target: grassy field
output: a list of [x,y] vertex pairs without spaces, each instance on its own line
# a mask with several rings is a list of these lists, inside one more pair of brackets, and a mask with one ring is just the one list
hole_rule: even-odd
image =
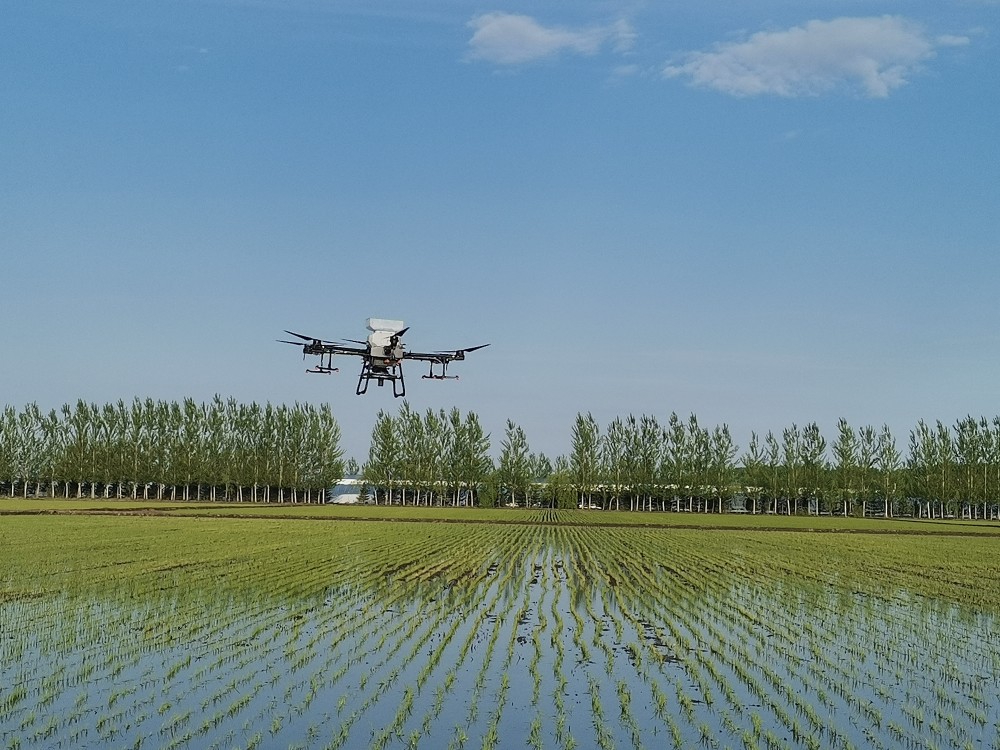
[[0,514],[40,514],[79,513],[108,514],[143,513],[182,516],[297,518],[341,520],[379,520],[594,525],[599,526],[672,527],[713,529],[829,531],[918,534],[967,534],[1000,535],[1000,521],[948,519],[881,518],[733,513],[639,512],[623,511],[437,507],[227,503],[118,500],[114,499],[0,498]]
[[353,748],[642,747],[997,747],[1000,718],[1000,594],[995,585],[996,524],[677,514],[639,514],[572,511],[166,504],[107,501],[1,500],[0,510],[0,747]]

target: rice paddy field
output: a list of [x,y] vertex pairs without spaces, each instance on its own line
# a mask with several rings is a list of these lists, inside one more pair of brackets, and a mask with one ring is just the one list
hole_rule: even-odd
[[1000,748],[1000,591],[996,584],[1000,527],[991,524],[617,513],[589,511],[280,507],[0,500],[0,748],[689,748]]

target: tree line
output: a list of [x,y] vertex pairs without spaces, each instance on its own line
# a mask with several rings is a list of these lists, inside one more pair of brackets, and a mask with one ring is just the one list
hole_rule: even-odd
[[405,403],[396,417],[381,411],[373,431],[371,452],[361,471],[375,501],[420,504],[530,505],[611,509],[740,512],[912,515],[940,517],[963,512],[971,517],[997,517],[1000,500],[1000,419],[965,417],[952,426],[921,421],[911,430],[905,457],[887,425],[851,427],[844,418],[838,421],[836,438],[829,442],[815,422],[760,434],[752,433],[748,447],[741,452],[727,425],[703,427],[694,413],[685,419],[672,412],[665,420],[649,415],[613,419],[603,430],[591,414],[578,414],[572,427],[570,453],[553,459],[531,450],[524,429],[508,419],[496,462],[490,460],[490,440],[473,414],[434,412],[418,415]]
[[327,488],[341,480],[344,468],[340,428],[328,406],[247,404],[215,397],[209,402],[136,400],[99,405],[82,400],[45,412],[32,402],[19,410],[7,405],[0,414],[0,494],[24,496],[35,495],[175,500],[323,501]]
[[0,494],[149,499],[322,502],[347,471],[361,475],[369,502],[429,505],[530,505],[639,510],[730,511],[786,513],[895,514],[995,516],[1000,502],[1000,418],[962,418],[953,425],[921,421],[910,431],[904,454],[888,427],[852,426],[841,418],[830,441],[815,422],[752,436],[742,452],[726,425],[702,426],[695,414],[616,418],[602,428],[591,414],[578,414],[571,428],[569,453],[552,458],[531,450],[525,430],[508,419],[495,460],[493,441],[474,412],[431,410],[419,414],[405,401],[396,413],[378,412],[365,464],[343,460],[340,428],[329,406],[246,404],[216,396],[210,402],[135,400],[100,405],[83,401],[45,412],[35,404],[0,411]]
[[490,438],[483,428],[476,414],[471,412],[463,417],[456,407],[448,412],[428,409],[423,415],[416,413],[405,400],[395,417],[380,410],[373,428],[369,458],[361,470],[372,502],[421,505],[444,504],[492,504],[492,497],[489,493],[494,467],[490,454]]

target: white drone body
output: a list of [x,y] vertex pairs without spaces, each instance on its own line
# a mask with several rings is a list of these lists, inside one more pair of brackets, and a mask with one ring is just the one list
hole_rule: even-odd
[[325,340],[285,330],[300,341],[279,340],[302,348],[303,357],[312,355],[320,357],[319,365],[306,370],[311,373],[331,374],[340,370],[333,365],[333,356],[353,356],[363,360],[356,391],[357,395],[365,394],[369,383],[372,379],[381,387],[388,381],[392,386],[394,397],[405,396],[405,385],[402,366],[405,359],[420,361],[428,364],[429,372],[422,378],[434,380],[449,380],[458,378],[447,374],[448,363],[464,360],[468,353],[484,348],[487,344],[451,350],[427,352],[407,352],[401,339],[408,330],[403,321],[378,318],[367,318],[367,328],[370,332],[365,341],[350,339],[345,343]]
[[[386,357],[391,354],[395,359],[401,358],[403,352],[402,345],[399,341],[399,332],[405,330],[405,325],[403,321],[377,318],[368,318],[366,324],[367,328],[371,333],[367,336],[367,341],[373,352],[381,349]],[[397,340],[394,347],[393,340],[394,336]]]

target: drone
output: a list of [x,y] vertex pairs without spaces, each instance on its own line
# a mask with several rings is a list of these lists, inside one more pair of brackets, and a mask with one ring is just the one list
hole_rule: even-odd
[[466,354],[490,345],[486,344],[460,349],[425,353],[406,351],[401,337],[410,329],[402,321],[376,318],[369,318],[366,325],[370,333],[365,341],[345,339],[345,343],[324,340],[287,330],[284,332],[302,341],[279,340],[277,341],[302,347],[303,355],[317,355],[320,362],[315,366],[307,369],[306,373],[327,374],[339,372],[339,368],[333,366],[333,357],[337,355],[357,356],[362,358],[362,366],[355,395],[366,394],[370,381],[375,380],[379,387],[390,381],[396,398],[405,396],[405,382],[403,374],[403,360],[415,360],[429,363],[429,372],[422,378],[437,380],[458,379],[458,376],[449,376],[446,371],[450,362],[464,360]]

